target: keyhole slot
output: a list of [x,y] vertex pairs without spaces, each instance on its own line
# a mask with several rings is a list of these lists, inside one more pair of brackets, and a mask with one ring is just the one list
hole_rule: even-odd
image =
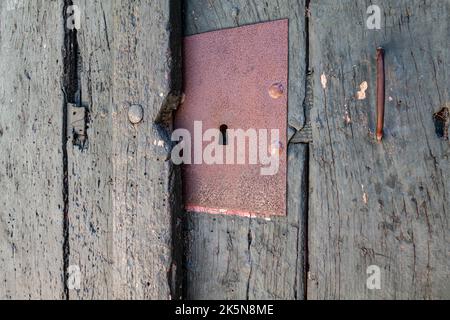
[[219,144],[222,145],[227,145],[228,143],[228,139],[227,134],[228,126],[224,124],[220,126],[220,131],[221,135],[220,136],[220,140]]

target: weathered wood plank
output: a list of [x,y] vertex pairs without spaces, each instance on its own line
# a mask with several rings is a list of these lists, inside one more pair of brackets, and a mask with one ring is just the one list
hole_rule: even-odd
[[112,158],[112,138],[113,130],[111,118],[113,98],[112,94],[113,76],[111,44],[112,40],[112,2],[84,1],[75,2],[82,14],[80,28],[77,32],[79,54],[78,75],[80,99],[74,102],[79,107],[87,108],[90,120],[87,132],[87,140],[84,147],[75,146],[73,140],[68,140],[69,180],[69,214],[70,264],[80,268],[81,284],[79,291],[70,290],[70,299],[91,298],[106,299],[113,295],[113,281],[111,269],[114,264],[112,243],[114,214],[112,200],[113,171]]
[[[81,105],[89,108],[88,143],[85,150],[70,146],[70,264],[80,266],[82,281],[81,289],[70,291],[70,299],[98,298],[131,299],[167,299],[177,295],[172,286],[172,273],[176,270],[172,263],[172,222],[175,202],[177,174],[170,161],[170,138],[167,133],[170,128],[170,110],[177,105],[176,90],[180,84],[178,62],[180,39],[176,41],[176,12],[181,10],[177,0],[139,1],[95,1],[79,0],[74,3],[79,6],[82,13],[81,28],[77,35],[80,53]],[[141,105],[143,112],[143,121],[133,125],[127,117],[131,105]]]
[[63,272],[63,166],[62,144],[63,122],[63,98],[61,84],[63,69],[61,50],[63,46],[63,28],[61,23],[62,3],[58,1],[1,1],[0,6],[0,180],[0,276],[0,299],[60,299],[64,297]]
[[[367,30],[366,24],[368,1],[326,1],[311,1],[311,64],[314,69],[314,107],[311,114],[313,134],[310,181],[312,189],[309,219],[309,257],[308,298],[347,299],[354,298],[413,299],[450,298],[450,220],[449,142],[437,137],[432,115],[450,102],[449,72],[450,56],[447,19],[450,11],[450,2],[443,1],[376,1],[382,10],[383,23],[381,31]],[[375,50],[379,45],[386,49],[386,100],[385,133],[382,143],[377,143],[374,136],[376,77]],[[381,290],[368,290],[366,286],[366,270],[371,264],[381,267]],[[361,100],[354,98],[365,80],[368,84],[367,97]]]
[[[226,216],[211,216],[203,214],[187,214],[185,221],[186,250],[185,272],[185,296],[190,299],[302,299],[304,294],[304,249],[304,220],[307,203],[305,199],[306,146],[293,144],[289,148],[288,217],[274,218],[270,221]],[[272,2],[244,1],[211,1],[189,0],[185,2],[185,34],[189,35],[219,29],[284,18],[289,18],[290,37],[289,96],[289,124],[294,132],[304,126],[303,102],[305,87],[305,17],[304,5],[298,1]]]

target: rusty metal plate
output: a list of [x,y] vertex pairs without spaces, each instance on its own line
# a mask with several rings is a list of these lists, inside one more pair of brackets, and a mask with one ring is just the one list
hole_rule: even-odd
[[[183,165],[183,178],[185,207],[187,211],[237,215],[255,217],[281,216],[286,215],[287,110],[288,60],[288,20],[280,20],[191,36],[184,38],[184,98],[175,118],[175,127],[187,129],[191,133],[192,163]],[[258,145],[258,152],[265,151],[268,156],[279,154],[279,167],[274,175],[262,175],[261,168],[270,166],[262,164],[259,156],[256,164],[250,164],[250,139],[246,139],[245,164],[238,164],[236,159],[228,161],[225,148],[232,148],[237,154],[239,142],[221,141],[224,154],[224,164],[195,164],[194,153],[205,149],[211,141],[198,142],[199,132],[205,133],[209,129],[220,129],[226,138],[230,129],[256,130],[259,142],[264,140],[263,128],[268,130],[267,147]],[[272,139],[271,129],[279,129],[279,139]],[[197,128],[197,138],[194,126],[195,121],[202,123],[202,129]]]

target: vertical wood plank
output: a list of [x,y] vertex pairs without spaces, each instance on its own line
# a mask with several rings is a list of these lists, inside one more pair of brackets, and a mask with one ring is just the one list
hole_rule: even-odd
[[[187,214],[185,224],[186,247],[185,268],[185,294],[188,299],[302,299],[304,292],[304,222],[306,206],[305,174],[306,170],[306,145],[289,145],[288,200],[288,217],[274,218],[270,221],[262,219],[254,219],[226,216],[212,216],[205,214]],[[185,34],[189,35],[236,26],[285,18],[289,18],[290,39],[289,94],[289,126],[292,131],[301,129],[304,124],[304,115],[303,104],[305,84],[305,8],[301,1],[272,2],[242,1],[212,1],[186,0],[185,5]]]
[[[70,264],[80,266],[82,276],[82,288],[70,292],[71,299],[98,298],[129,299],[168,299],[177,295],[173,286],[173,275],[176,271],[176,265],[172,262],[173,218],[177,181],[176,171],[170,161],[170,112],[178,103],[177,87],[180,83],[179,57],[180,53],[176,46],[181,44],[180,39],[176,40],[178,4],[177,0],[139,1],[120,0],[103,2],[78,0],[74,2],[80,7],[82,14],[81,28],[77,35],[80,53],[81,104],[89,108],[88,143],[86,150],[70,147]],[[128,111],[132,105],[139,105],[143,111],[143,121],[134,125],[129,121]]]
[[[432,115],[449,104],[450,90],[448,85],[450,60],[447,22],[450,9],[450,2],[414,1],[376,1],[381,10],[382,29],[378,31],[366,29],[367,9],[371,1],[311,1],[311,64],[314,69],[314,107],[311,115],[313,131],[310,180],[312,189],[309,219],[309,259],[311,268],[308,278],[308,298],[316,299],[425,299],[450,297],[450,225],[449,142],[438,137]],[[378,46],[384,47],[386,52],[386,95],[385,134],[382,142],[377,144],[374,134],[376,119],[375,107],[376,79],[375,51]],[[371,264],[381,268],[381,290],[369,290],[366,286],[366,270]],[[356,95],[365,80],[368,85],[365,99],[357,100]]]
[[73,139],[68,141],[69,191],[69,235],[70,265],[80,267],[81,283],[79,290],[71,290],[69,294],[71,299],[95,298],[104,299],[113,297],[113,279],[111,270],[114,264],[113,251],[113,232],[114,210],[112,201],[113,183],[113,147],[112,138],[114,131],[112,121],[113,105],[113,57],[112,10],[113,2],[85,1],[75,1],[74,5],[78,5],[81,15],[80,28],[77,32],[78,58],[77,73],[80,99],[77,107],[87,108],[89,121],[87,132],[87,139],[84,149],[74,145]]
[[62,3],[58,1],[19,1],[13,2],[1,1],[0,6],[0,180],[0,299],[60,299],[64,297],[63,272],[63,172],[62,163],[63,97],[61,88],[63,35],[62,20]]

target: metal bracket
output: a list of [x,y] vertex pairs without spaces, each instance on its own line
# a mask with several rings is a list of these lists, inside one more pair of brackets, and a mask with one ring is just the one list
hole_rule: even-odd
[[[260,161],[255,164],[249,163],[250,153],[248,144],[251,138],[246,138],[246,164],[228,164],[228,158],[221,164],[192,163],[183,166],[184,194],[185,206],[188,211],[216,214],[229,214],[254,217],[279,216],[286,215],[287,117],[288,57],[288,20],[280,20],[271,22],[212,32],[186,37],[184,43],[184,99],[175,116],[175,127],[186,129],[191,133],[192,139],[191,147],[193,152],[200,152],[194,148],[200,145],[203,149],[209,144],[203,140],[198,144],[194,123],[202,123],[201,136],[209,129],[217,129],[222,132],[221,145],[237,153],[237,145],[228,146],[231,141],[223,142],[230,129],[247,131],[252,129],[259,133],[268,130],[267,150],[258,151],[279,155],[278,170],[272,175],[261,175],[261,168],[265,166]],[[271,129],[278,129],[279,135],[274,142],[271,136]],[[263,138],[259,134],[258,141]]]

